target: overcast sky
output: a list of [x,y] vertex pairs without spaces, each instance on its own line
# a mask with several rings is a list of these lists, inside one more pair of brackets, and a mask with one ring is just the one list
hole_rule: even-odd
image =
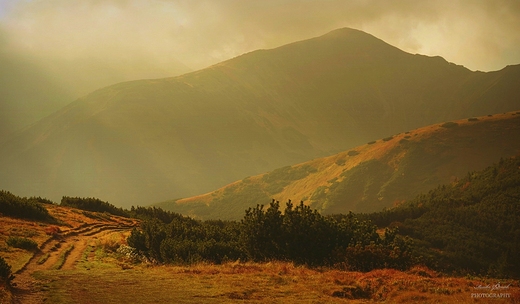
[[[63,91],[65,98],[76,98],[102,86],[126,80],[172,76],[206,67],[213,64],[259,48],[271,48],[292,42],[318,36],[340,27],[351,27],[365,31],[407,52],[442,56],[448,61],[463,65],[472,70],[488,71],[503,69],[507,64],[520,64],[520,0],[437,0],[433,1],[405,0],[392,1],[384,0],[191,0],[0,0],[0,61],[13,63],[12,69],[22,66],[45,78]],[[0,80],[11,77],[16,73],[4,69],[0,73]],[[23,73],[15,82],[25,84]]]

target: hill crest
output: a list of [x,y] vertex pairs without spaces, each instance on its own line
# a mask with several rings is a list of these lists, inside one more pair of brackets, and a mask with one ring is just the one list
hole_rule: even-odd
[[471,171],[482,169],[502,157],[514,156],[520,152],[520,112],[506,113],[441,123],[401,133],[360,146],[331,156],[277,169],[268,173],[249,177],[203,195],[156,204],[162,208],[201,218],[219,218],[232,219],[239,218],[244,210],[257,204],[267,204],[271,198],[283,202],[290,200],[301,200],[325,214],[355,212],[374,212],[400,204],[443,183],[453,182]]

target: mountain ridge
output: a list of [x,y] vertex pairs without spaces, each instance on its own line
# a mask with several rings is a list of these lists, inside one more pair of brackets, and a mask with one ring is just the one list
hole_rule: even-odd
[[57,200],[62,196],[96,196],[120,206],[141,205],[176,197],[185,197],[209,191],[246,176],[336,153],[372,140],[426,125],[461,118],[517,110],[520,91],[520,65],[492,73],[473,72],[437,57],[408,54],[364,32],[348,29],[343,29],[318,37],[267,50],[254,51],[201,70],[170,78],[131,81],[103,88],[85,96],[6,141],[0,148],[0,185],[6,189],[25,195],[39,194]]
[[[273,171],[240,180],[212,192],[193,197],[163,202],[155,205],[164,209],[204,219],[238,219],[245,209],[261,204],[266,204],[272,199],[282,202],[290,200],[303,200],[307,204],[325,214],[356,212],[374,212],[400,204],[430,190],[440,184],[453,182],[464,176],[468,172],[481,169],[503,157],[513,156],[520,153],[520,111],[448,122],[420,128],[375,141],[331,156],[277,169]],[[467,134],[480,134],[477,138]]]

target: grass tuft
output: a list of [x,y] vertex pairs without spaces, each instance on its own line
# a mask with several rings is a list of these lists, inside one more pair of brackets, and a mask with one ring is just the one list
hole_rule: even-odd
[[41,257],[38,259],[37,264],[41,265],[45,263],[49,258],[50,257],[50,253],[47,253],[45,254]]
[[54,270],[58,270],[62,268],[66,260],[67,256],[71,253],[74,248],[74,245],[72,244],[61,253],[56,264],[51,268]]

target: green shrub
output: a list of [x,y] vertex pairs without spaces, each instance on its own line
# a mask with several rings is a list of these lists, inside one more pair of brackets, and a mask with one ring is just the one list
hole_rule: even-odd
[[98,212],[106,212],[114,215],[123,216],[128,216],[127,212],[121,208],[118,208],[111,204],[107,202],[102,201],[96,198],[88,198],[70,197],[64,196],[61,201],[60,205],[63,206],[71,207],[87,211]]
[[359,154],[359,152],[360,151],[352,150],[347,152],[348,156],[355,156]]
[[345,268],[354,271],[369,271],[376,269],[390,268],[403,270],[409,268],[412,264],[413,259],[412,254],[412,242],[410,238],[398,236],[397,229],[386,229],[384,238],[380,239],[376,239],[376,241],[366,245],[358,243],[356,245],[347,247],[344,253],[344,260]]
[[341,166],[345,165],[346,161],[346,159],[344,158],[339,158],[341,159],[337,159],[335,162],[336,165]]
[[302,179],[309,175],[309,174],[317,172],[317,169],[309,165],[305,165],[301,166],[296,166],[294,167],[288,166],[277,169],[267,174],[262,177],[262,181],[267,184],[265,190],[271,195],[279,193],[283,191],[284,187],[290,184],[291,182]]
[[180,219],[183,217],[181,214],[163,210],[163,209],[156,207],[146,207],[138,206],[136,207],[132,206],[130,210],[130,215],[135,218],[144,219],[142,220],[151,219],[157,219],[166,224],[168,224],[176,219]]
[[31,200],[35,201],[39,203],[53,205],[54,203],[54,202],[48,199],[44,198],[37,196],[39,197],[30,197],[29,200]]
[[10,216],[19,218],[28,219],[47,221],[56,221],[48,212],[46,208],[42,203],[46,199],[38,198],[31,198],[19,197],[7,191],[0,190],[0,213],[6,216]]
[[446,128],[452,128],[458,126],[458,123],[454,122],[445,122],[447,123],[443,123],[441,126],[441,127]]
[[66,260],[67,256],[71,253],[74,248],[74,244],[72,244],[63,251],[62,252],[59,257],[57,263],[51,268],[54,270],[58,270],[62,268]]
[[22,237],[9,237],[6,241],[7,245],[11,247],[23,249],[28,250],[36,250],[38,247],[38,245],[34,240]]
[[366,144],[370,145],[374,144],[377,142],[375,141],[371,141]]
[[473,118],[468,118],[468,121],[477,121],[480,119],[476,118],[472,117]]
[[384,138],[381,140],[385,141],[389,141],[393,139],[393,136],[391,136],[389,137]]
[[0,282],[6,284],[10,284],[10,282],[14,277],[12,274],[11,266],[5,261],[3,257],[0,257]]

